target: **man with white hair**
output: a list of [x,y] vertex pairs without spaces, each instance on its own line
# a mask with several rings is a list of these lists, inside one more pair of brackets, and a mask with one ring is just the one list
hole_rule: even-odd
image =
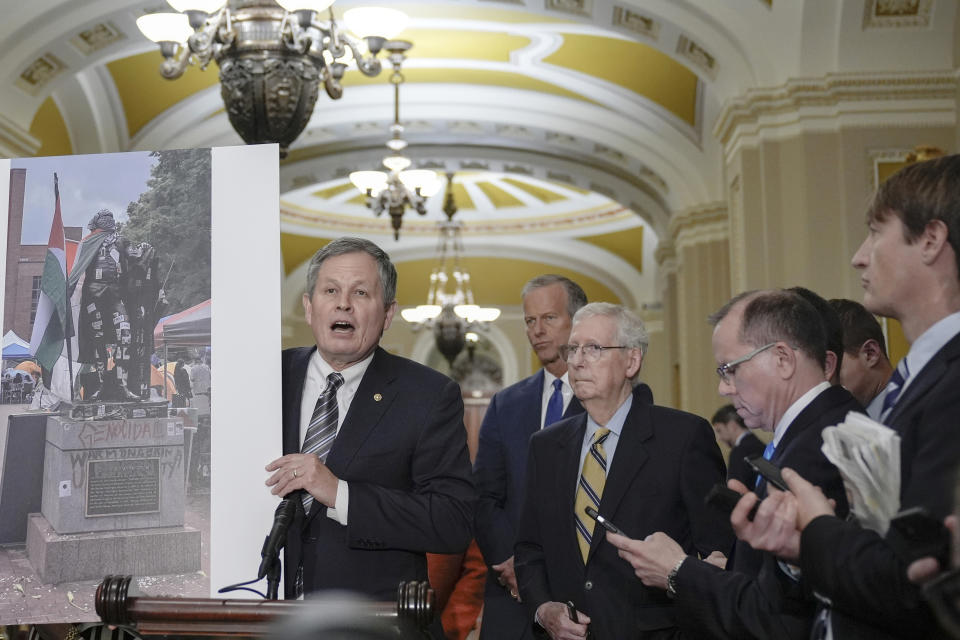
[[656,531],[667,531],[687,552],[705,555],[731,547],[732,535],[720,516],[703,503],[710,486],[723,480],[726,469],[709,423],[691,414],[653,405],[647,394],[634,387],[649,341],[641,319],[620,305],[592,302],[575,313],[569,343],[560,347],[576,395],[587,413],[567,418],[532,435],[527,470],[527,490],[515,550],[515,565],[521,597],[530,615],[553,639],[586,637],[588,626],[596,638],[673,638],[678,634],[671,601],[662,590],[648,588],[634,578],[631,566],[620,559],[614,546],[602,543],[604,529],[585,513],[589,506],[633,537],[641,538]]

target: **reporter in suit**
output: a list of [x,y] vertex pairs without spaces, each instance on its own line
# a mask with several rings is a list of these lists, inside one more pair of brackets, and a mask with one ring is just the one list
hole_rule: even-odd
[[520,515],[525,480],[529,436],[562,417],[582,413],[583,409],[575,397],[567,375],[567,362],[559,356],[559,346],[567,344],[573,315],[586,303],[586,295],[577,283],[561,276],[549,274],[536,277],[525,284],[521,293],[527,337],[543,368],[535,374],[496,393],[489,404],[481,427],[474,474],[479,494],[476,518],[476,539],[489,569],[485,588],[483,620],[480,633],[483,640],[514,640],[531,636],[530,620],[518,599],[513,552],[516,530]]
[[[849,392],[826,381],[826,336],[816,310],[806,299],[790,291],[765,291],[738,295],[710,318],[715,327],[712,340],[720,378],[718,390],[732,401],[746,425],[774,433],[770,448],[763,454],[777,466],[788,465],[816,477],[843,513],[847,507],[841,476],[822,453],[822,430],[843,420],[849,411],[863,411]],[[726,571],[689,555],[668,537],[659,532],[646,540],[630,540],[616,535],[609,538],[646,584],[673,592],[683,634],[694,638],[807,640],[812,626],[816,602],[793,571],[780,565],[772,553],[759,554],[740,541]],[[762,496],[766,491],[766,480],[761,478],[756,490]],[[747,486],[736,485],[740,492],[747,492]]]
[[[296,492],[309,496],[306,506],[298,499],[297,515],[288,532],[285,554],[285,597],[298,596],[297,574],[301,569],[303,593],[335,588],[358,591],[382,600],[393,600],[400,580],[427,580],[426,552],[450,553],[463,552],[471,541],[475,490],[471,477],[460,390],[452,380],[430,369],[377,347],[395,312],[396,272],[386,253],[368,240],[341,237],[317,252],[310,262],[303,302],[306,319],[313,331],[317,346],[283,351],[283,457],[268,463],[268,484],[276,496]],[[331,404],[337,430],[329,451],[300,452],[305,437],[312,442],[311,423],[326,423]],[[336,395],[323,412],[314,412],[319,399]]]
[[[568,345],[562,348],[577,396],[587,413],[568,418],[531,436],[526,493],[515,549],[515,561],[520,594],[531,622],[536,620],[552,638],[584,637],[589,627],[597,639],[670,638],[678,636],[672,603],[663,591],[644,587],[612,546],[602,542],[604,530],[585,515],[581,502],[591,500],[600,512],[634,538],[662,530],[677,539],[687,552],[705,554],[730,548],[732,537],[723,519],[703,503],[710,486],[723,480],[725,466],[708,422],[692,414],[652,405],[645,390],[632,386],[640,370],[648,340],[643,324],[633,313],[615,304],[591,303],[576,313]],[[574,602],[580,622],[575,624],[568,616],[566,601]]]
[[[884,181],[867,211],[868,235],[852,259],[864,288],[864,305],[869,312],[898,319],[911,346],[884,392],[880,420],[901,435],[900,509],[923,506],[938,520],[951,512],[954,478],[960,459],[960,314],[960,154],[911,164]],[[815,490],[776,495],[784,511],[770,507],[773,515],[795,511],[797,516],[789,529],[779,517],[767,521],[776,536],[754,526],[756,536],[786,557],[799,557],[804,574],[816,591],[832,601],[832,609],[820,618],[821,626],[830,628],[833,638],[932,637],[934,622],[917,586],[906,579],[907,564],[879,534],[833,516],[825,500],[811,500]],[[734,517],[734,526],[744,525]]]
[[730,448],[727,467],[727,479],[736,479],[749,487],[753,487],[756,481],[756,474],[745,460],[746,457],[762,454],[765,447],[764,443],[745,427],[743,420],[732,403],[719,408],[712,417],[711,422],[718,439]]

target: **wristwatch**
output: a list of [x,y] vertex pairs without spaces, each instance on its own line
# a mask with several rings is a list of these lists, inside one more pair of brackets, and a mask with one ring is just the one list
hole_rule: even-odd
[[669,598],[675,598],[677,594],[677,576],[681,566],[686,559],[686,556],[677,562],[677,563],[667,575],[667,584],[666,592]]

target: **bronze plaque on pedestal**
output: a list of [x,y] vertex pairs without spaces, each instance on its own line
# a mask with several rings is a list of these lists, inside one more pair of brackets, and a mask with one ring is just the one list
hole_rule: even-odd
[[138,458],[140,459],[88,460],[87,478],[86,517],[127,515],[160,512],[160,458]]

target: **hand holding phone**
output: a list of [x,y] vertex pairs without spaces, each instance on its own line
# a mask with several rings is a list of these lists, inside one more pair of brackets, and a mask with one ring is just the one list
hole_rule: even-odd
[[618,527],[598,513],[592,506],[586,506],[585,509],[586,514],[595,520],[609,532],[620,535],[626,535]]
[[761,455],[746,456],[744,459],[751,468],[767,480],[773,486],[782,491],[790,491],[782,477],[780,468],[775,465]]
[[891,519],[886,538],[901,558],[908,563],[920,558],[929,556],[937,559],[942,569],[947,569],[950,565],[950,533],[941,520],[932,516],[922,507],[914,507],[900,512]]
[[568,615],[571,621],[579,624],[578,614],[575,606],[572,601],[567,601],[566,603]]

